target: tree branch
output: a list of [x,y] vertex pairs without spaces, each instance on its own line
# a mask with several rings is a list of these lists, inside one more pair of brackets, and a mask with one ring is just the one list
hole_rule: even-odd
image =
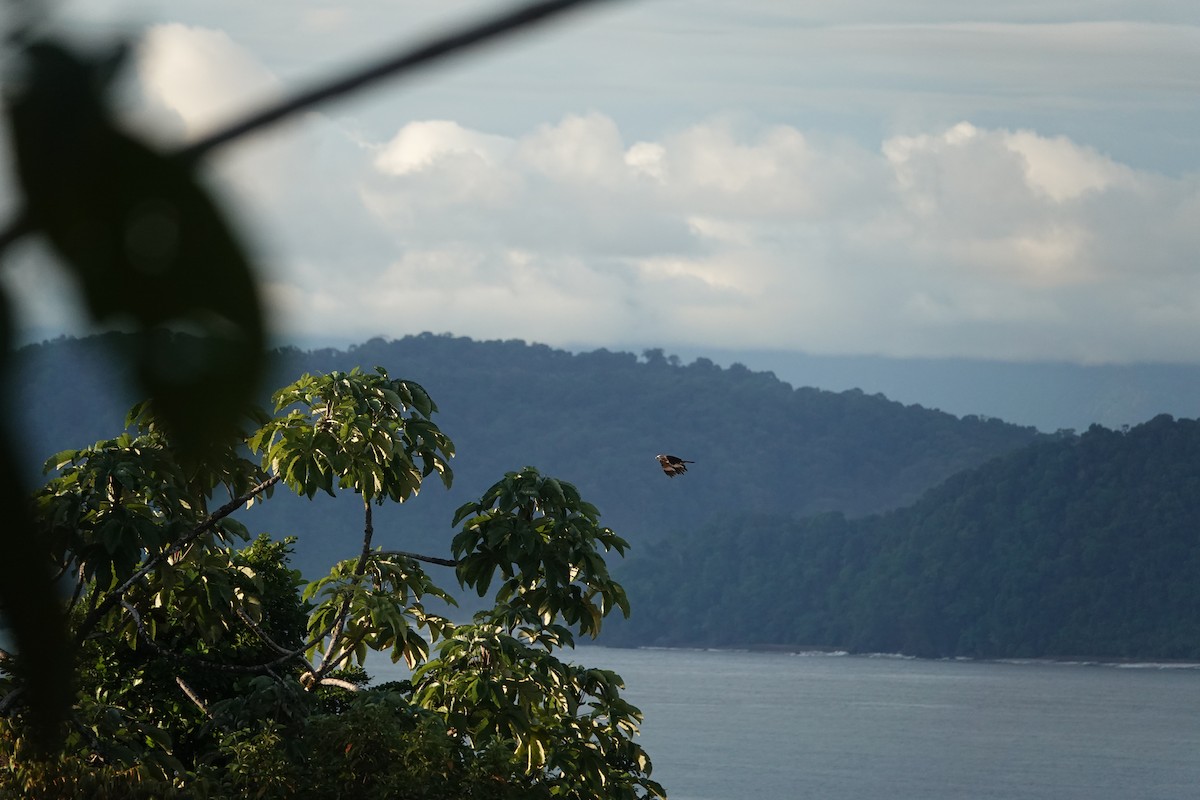
[[79,600],[82,595],[83,590],[86,585],[86,581],[82,562],[77,569],[77,577],[75,587],[69,602],[66,607],[68,615],[74,609]]
[[184,693],[200,710],[207,718],[213,719],[213,715],[201,699],[188,684],[184,681],[182,677],[177,675],[175,678],[177,684]]
[[279,645],[242,609],[238,608],[236,611],[237,616],[267,645],[278,653],[284,655],[293,656],[298,654],[297,651],[290,650]]
[[[323,660],[321,667],[313,674],[318,682],[324,682],[325,678],[323,677],[341,666],[353,653],[355,648],[361,642],[363,637],[359,638],[340,648],[333,657]],[[328,652],[333,653],[332,649]]]
[[[342,604],[331,632],[328,646],[322,659],[321,666],[313,672],[314,680],[318,683],[339,663],[343,661],[349,650],[341,647],[340,639],[342,638],[353,595],[348,595]],[[371,554],[370,548],[373,537],[373,513],[370,501],[364,498],[364,534],[362,548],[353,573],[355,579],[361,578],[365,573],[366,565]]]
[[414,560],[439,565],[451,567],[457,567],[458,563],[456,560],[424,555],[400,550],[386,550],[378,552],[378,555],[396,555],[410,558]]
[[90,635],[93,628],[108,611],[123,601],[124,592],[140,581],[161,563],[180,551],[200,536],[213,528],[218,522],[231,514],[251,499],[272,486],[280,480],[280,475],[275,475],[257,485],[244,494],[227,502],[170,547],[156,555],[118,587],[106,595],[103,600],[91,609],[76,633],[76,642],[82,642]]

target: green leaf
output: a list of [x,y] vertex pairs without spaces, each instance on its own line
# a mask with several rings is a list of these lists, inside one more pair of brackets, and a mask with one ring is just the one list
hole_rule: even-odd
[[43,471],[47,473],[58,470],[74,461],[78,455],[80,451],[76,450],[64,450],[53,455],[44,462]]

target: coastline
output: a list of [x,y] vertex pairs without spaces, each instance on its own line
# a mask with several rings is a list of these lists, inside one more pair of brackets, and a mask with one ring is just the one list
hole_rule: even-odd
[[1126,669],[1200,670],[1200,661],[1149,657],[1059,656],[1031,657],[982,657],[960,656],[930,657],[902,653],[856,652],[828,646],[762,645],[740,647],[626,646],[590,643],[579,646],[626,650],[731,653],[755,653],[807,657],[840,658],[883,658],[951,662],[970,662],[1019,665],[1092,666]]

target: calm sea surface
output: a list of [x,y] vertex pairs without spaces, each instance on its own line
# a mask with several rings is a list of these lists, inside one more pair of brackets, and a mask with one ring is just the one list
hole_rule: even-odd
[[[613,649],[581,646],[573,660],[618,671],[627,683],[626,697],[646,713],[641,740],[654,762],[654,774],[673,800],[719,800],[811,798],[815,800],[983,800],[987,798],[1120,800],[1200,798],[1200,670],[1175,667],[963,662],[820,655]],[[377,679],[389,678],[376,664]]]

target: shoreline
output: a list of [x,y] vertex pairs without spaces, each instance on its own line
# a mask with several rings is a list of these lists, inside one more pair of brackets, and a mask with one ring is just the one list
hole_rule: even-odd
[[883,658],[951,662],[968,662],[1025,665],[1096,666],[1129,669],[1143,668],[1152,669],[1200,670],[1200,661],[1195,660],[1148,657],[1058,656],[1024,657],[922,656],[903,653],[857,652],[826,646],[763,645],[740,647],[657,646],[624,646],[590,643],[580,646],[625,650],[771,654],[801,657],[856,658]]

